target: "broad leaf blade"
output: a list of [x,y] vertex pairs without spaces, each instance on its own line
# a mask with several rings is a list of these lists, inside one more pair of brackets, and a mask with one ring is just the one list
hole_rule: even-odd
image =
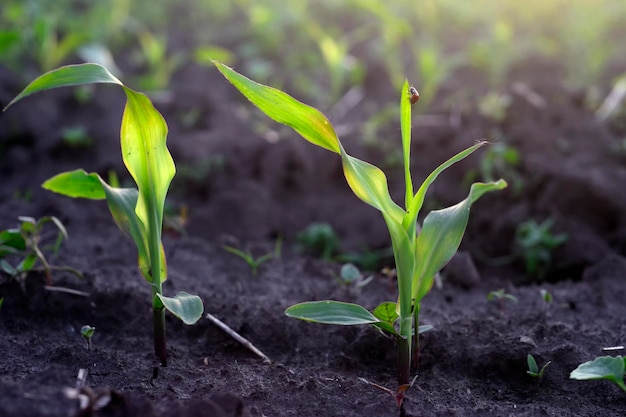
[[320,111],[297,100],[282,91],[257,83],[240,74],[228,67],[216,61],[213,61],[218,70],[251,102],[269,117],[277,122],[291,127],[304,138],[314,144],[336,153],[340,153],[339,141],[333,127],[329,121]]
[[98,175],[94,173],[89,174],[81,169],[70,171],[59,174],[45,181],[42,186],[43,188],[56,193],[75,198],[85,198],[95,200],[100,200],[106,198],[105,192]]
[[306,302],[294,305],[285,310],[285,314],[290,317],[312,322],[327,324],[344,325],[354,325],[373,324],[380,321],[375,316],[362,306],[354,304],[329,300],[324,301]]
[[180,292],[174,297],[166,297],[161,294],[157,294],[164,307],[174,315],[186,324],[189,325],[195,324],[201,317],[203,312],[203,304],[201,298],[195,295],[192,295],[185,292]]
[[121,137],[122,154],[125,165],[138,186],[139,192],[139,199],[136,211],[137,215],[148,226],[150,216],[148,212],[151,208],[156,210],[156,220],[160,231],[163,215],[163,207],[168,188],[175,173],[175,165],[166,145],[166,141],[168,129],[164,119],[155,108],[147,96],[124,87],[128,100],[125,108],[122,122]]
[[82,85],[96,83],[109,83],[121,85],[123,84],[105,68],[97,64],[82,64],[78,65],[70,65],[45,73],[33,81],[3,109],[5,110],[17,101],[34,93],[42,91],[61,87]]
[[594,380],[605,379],[614,382],[626,392],[626,386],[624,382],[625,364],[625,359],[621,356],[611,357],[613,356],[602,356],[590,361],[580,364],[575,370],[570,373],[570,378],[580,380]]
[[465,231],[469,217],[470,208],[473,202],[488,192],[502,189],[506,187],[506,181],[500,180],[492,183],[474,183],[467,198],[456,205],[440,210],[432,211],[426,216],[416,242],[416,252],[417,265],[413,282],[413,297],[418,303],[431,289],[435,275],[452,257],[458,249]]

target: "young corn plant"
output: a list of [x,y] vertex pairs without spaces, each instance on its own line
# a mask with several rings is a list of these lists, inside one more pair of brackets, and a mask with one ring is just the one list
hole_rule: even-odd
[[385,174],[377,167],[348,154],[339,140],[331,123],[320,111],[300,102],[283,92],[255,82],[216,61],[215,66],[243,95],[273,120],[291,127],[305,139],[340,156],[346,180],[356,196],[381,212],[389,230],[397,270],[398,294],[397,302],[386,302],[377,307],[372,313],[360,305],[329,300],[296,304],[285,311],[288,316],[312,322],[343,325],[373,325],[394,336],[397,342],[398,354],[398,388],[395,397],[400,406],[405,392],[410,386],[411,362],[416,366],[419,351],[418,336],[420,330],[419,317],[421,301],[431,288],[436,274],[452,257],[458,248],[467,225],[471,205],[487,192],[503,189],[506,185],[505,181],[472,184],[468,197],[454,206],[430,212],[419,227],[417,220],[426,192],[435,179],[447,168],[471,154],[487,142],[480,142],[457,154],[434,170],[418,189],[414,191],[410,169],[411,117],[411,105],[415,100],[416,92],[405,79],[400,98],[402,146],[406,188],[404,208],[395,203],[390,196]]
[[166,257],[161,240],[164,202],[171,181],[175,173],[175,165],[166,145],[167,125],[148,97],[125,86],[104,67],[94,64],[65,66],[41,75],[27,86],[7,107],[34,93],[59,87],[103,83],[116,84],[122,88],[127,98],[121,126],[121,149],[124,163],[137,185],[137,189],[112,187],[96,173],[88,173],[81,169],[62,173],[51,178],[42,185],[46,189],[70,197],[97,200],[105,199],[117,225],[132,238],[138,249],[138,266],[142,275],[152,288],[152,302],[154,325],[154,345],[156,355],[162,365],[166,366],[165,310],[169,311],[186,324],[194,324],[201,316],[204,309],[200,297],[182,292],[173,297],[163,295],[163,283],[167,277]]

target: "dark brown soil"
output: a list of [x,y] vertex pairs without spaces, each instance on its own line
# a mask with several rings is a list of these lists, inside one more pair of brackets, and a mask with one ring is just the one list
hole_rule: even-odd
[[[186,234],[167,232],[164,241],[170,269],[164,292],[170,295],[182,290],[202,296],[206,312],[213,314],[249,340],[273,361],[268,365],[205,319],[190,328],[168,317],[169,366],[156,367],[151,338],[150,289],[137,272],[135,247],[117,230],[104,203],[69,199],[40,190],[39,185],[55,173],[80,167],[106,175],[109,168],[125,174],[119,153],[118,133],[124,96],[114,88],[98,87],[93,102],[80,106],[67,89],[30,97],[0,116],[0,229],[15,226],[19,215],[55,215],[64,221],[70,236],[54,264],[77,267],[87,277],[82,281],[60,272],[54,273],[54,285],[89,292],[89,298],[45,290],[41,274],[30,275],[25,290],[1,274],[0,345],[0,416],[399,416],[392,397],[360,381],[359,377],[395,389],[395,345],[371,328],[334,327],[304,323],[283,316],[284,309],[297,302],[330,298],[357,302],[369,308],[396,297],[394,284],[380,274],[358,294],[341,288],[333,278],[340,266],[294,250],[296,234],[312,222],[330,222],[341,238],[344,251],[387,248],[390,242],[380,213],[357,200],[344,183],[338,158],[275,126],[282,140],[269,144],[255,128],[258,115],[214,70],[187,67],[175,78],[172,103],[156,103],[170,125],[169,146],[181,174],[185,165],[197,173],[209,157],[222,156],[224,164],[198,180],[178,174],[169,195],[173,206],[190,208]],[[405,399],[404,416],[625,416],[626,395],[607,381],[570,381],[569,374],[578,364],[604,354],[602,348],[626,343],[626,168],[618,146],[624,132],[595,120],[578,95],[558,86],[558,74],[523,67],[515,77],[542,94],[547,106],[538,108],[516,93],[506,119],[498,124],[478,115],[473,105],[459,113],[460,123],[416,128],[413,152],[416,182],[446,158],[483,137],[500,139],[520,150],[523,188],[488,196],[475,205],[460,255],[444,271],[443,288],[434,290],[423,301],[421,319],[435,329],[423,335],[421,360],[417,380]],[[497,266],[490,260],[511,254],[516,225],[532,217],[540,221],[549,217],[555,220],[555,233],[566,233],[570,239],[555,252],[553,268],[542,283],[532,282],[520,261]],[[465,174],[481,162],[476,155],[443,175],[430,194],[434,207],[459,201],[466,192]],[[235,241],[260,253],[272,251],[277,236],[285,238],[282,257],[263,264],[254,278],[244,262],[222,250],[221,243]],[[80,411],[78,400],[69,398],[65,389],[74,387],[79,369],[87,369],[86,386],[96,394],[112,396],[105,408]],[[61,142],[61,128],[83,123],[95,140],[89,149],[71,148]],[[350,152],[377,163],[384,160],[383,150],[364,147],[353,133],[343,139]],[[21,89],[16,77],[5,72],[0,77],[0,106],[4,106]],[[540,385],[526,374],[526,355],[531,353],[540,365],[552,360]],[[488,303],[486,293],[502,287],[519,299],[518,303]],[[393,195],[402,196],[401,171],[387,168]],[[185,128],[179,116],[194,107],[200,114],[199,123]],[[97,328],[89,351],[78,329],[86,323]],[[363,123],[362,114],[358,108],[339,123]],[[385,132],[388,141],[399,141],[395,124]],[[444,98],[436,101],[434,111],[447,116]],[[543,287],[555,300],[547,305],[538,294]]]

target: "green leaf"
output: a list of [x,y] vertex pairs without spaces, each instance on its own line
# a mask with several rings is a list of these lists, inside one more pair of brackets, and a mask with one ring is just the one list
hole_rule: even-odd
[[392,302],[383,302],[373,310],[373,315],[380,320],[389,323],[394,323],[399,316],[398,316],[396,303]]
[[358,159],[347,154],[341,146],[341,153],[344,175],[350,187],[355,195],[363,201],[391,217],[397,222],[401,222],[405,212],[391,198],[388,189],[387,179],[382,170],[375,166],[364,161]]
[[533,376],[537,376],[539,371],[536,361],[532,355],[528,354],[527,359],[528,373]]
[[38,259],[36,255],[34,254],[29,254],[18,264],[17,268],[16,268],[18,272],[30,272]]
[[101,200],[106,198],[105,192],[98,175],[94,173],[88,173],[81,169],[61,173],[45,181],[42,186],[43,188],[56,193],[75,198],[83,198],[95,200]]
[[4,108],[4,111],[13,104],[25,97],[37,92],[61,87],[82,85],[96,83],[109,83],[121,85],[123,84],[105,68],[97,64],[83,64],[79,65],[73,65],[65,66],[55,70],[47,72],[36,79],[32,82]]
[[625,363],[626,359],[621,356],[611,357],[613,356],[603,356],[581,364],[570,374],[570,379],[583,380],[596,380],[605,379],[614,382],[626,392],[626,384],[624,383]]
[[410,97],[408,93],[409,91],[409,85],[408,80],[405,79],[401,90],[400,109],[401,130],[404,168],[406,189],[405,200],[405,207],[409,207],[413,198],[413,187],[410,169],[410,158],[411,136],[411,117],[412,115]]
[[157,293],[157,296],[163,304],[166,309],[186,324],[189,325],[195,324],[201,317],[203,313],[203,303],[199,296],[189,294],[185,292],[180,292],[174,297],[167,297]]
[[[136,214],[135,212],[138,200],[138,190],[131,188],[115,188],[111,187],[103,180],[98,176],[105,193],[108,206],[114,220],[120,229],[132,238],[138,250],[138,266],[143,277],[149,282],[153,282],[153,275],[151,269],[148,240],[146,226]],[[162,277],[166,277],[166,266],[164,258],[160,267],[163,268]]]
[[0,259],[0,269],[1,269],[6,273],[12,277],[15,277],[19,272],[18,270],[11,265],[5,260],[4,259]]
[[299,101],[281,91],[255,82],[249,79],[217,61],[213,61],[218,70],[251,102],[269,117],[277,122],[291,127],[304,138],[314,144],[336,153],[340,153],[340,144],[333,127],[327,118],[318,110]]
[[481,141],[469,148],[465,149],[446,161],[435,169],[424,181],[418,190],[411,202],[410,206],[407,207],[407,213],[403,222],[405,227],[409,227],[410,223],[415,222],[421,208],[427,191],[430,186],[442,172],[454,164],[464,159],[479,148],[489,143],[485,141]]
[[465,231],[469,216],[470,208],[473,202],[488,192],[502,189],[506,187],[506,182],[502,180],[490,183],[474,183],[471,187],[468,197],[456,205],[440,210],[431,211],[425,219],[420,233],[417,238],[416,245],[416,252],[417,265],[413,282],[413,297],[417,303],[429,292],[432,286],[435,274],[451,259],[458,249]]
[[326,324],[347,325],[358,325],[379,323],[379,319],[362,306],[354,304],[329,300],[324,301],[306,302],[294,305],[284,311],[287,316],[307,321]]
[[18,229],[8,229],[6,230],[0,231],[0,258],[5,256],[8,254],[26,250],[26,242],[24,238]]
[[168,188],[175,173],[175,166],[172,158],[166,146],[167,126],[161,114],[156,110],[147,96],[124,87],[128,99],[122,120],[121,137],[122,154],[125,165],[138,186],[139,192],[139,198],[136,212],[138,216],[150,230],[150,217],[149,210],[156,210],[156,221],[160,231],[163,215],[163,208]]

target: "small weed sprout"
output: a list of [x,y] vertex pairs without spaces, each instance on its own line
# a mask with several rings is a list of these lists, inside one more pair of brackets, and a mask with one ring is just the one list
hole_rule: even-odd
[[568,236],[564,234],[553,235],[551,229],[555,222],[551,219],[547,219],[541,223],[531,220],[526,221],[518,225],[515,236],[516,247],[520,255],[524,260],[527,273],[540,281],[544,279],[551,268],[553,251],[567,241]]
[[528,367],[527,374],[532,377],[537,379],[538,386],[541,382],[546,368],[550,365],[551,361],[546,362],[540,370],[534,357],[530,353],[527,356],[527,365]]
[[66,65],[42,75],[28,85],[7,107],[36,92],[67,86],[76,86],[100,83],[115,84],[122,88],[127,98],[121,125],[121,148],[123,161],[138,188],[120,188],[111,186],[96,173],[88,173],[81,169],[62,173],[47,180],[42,186],[46,189],[69,197],[96,200],[106,200],[113,218],[119,227],[132,238],[138,250],[138,265],[141,275],[150,285],[152,292],[151,301],[153,312],[154,350],[162,366],[166,366],[167,357],[165,327],[165,309],[187,324],[193,324],[199,320],[203,311],[202,300],[197,296],[182,292],[173,297],[163,296],[163,283],[167,277],[167,268],[164,248],[161,240],[164,214],[164,205],[168,189],[176,170],[173,159],[166,146],[168,127],[162,115],[156,110],[148,97],[125,86],[104,67],[96,64]]
[[[404,208],[393,201],[390,195],[386,177],[382,170],[373,165],[349,155],[344,148],[329,120],[318,110],[296,100],[282,91],[257,83],[218,62],[214,62],[221,74],[256,106],[273,120],[291,127],[306,140],[336,154],[341,158],[344,175],[349,186],[358,198],[380,211],[389,231],[397,270],[398,296],[397,302],[385,302],[375,308],[373,313],[359,305],[330,300],[300,303],[290,307],[284,312],[288,316],[312,322],[343,325],[373,325],[395,337],[398,350],[398,386],[395,397],[399,407],[402,403],[405,393],[411,386],[411,369],[417,366],[419,355],[419,333],[426,328],[419,326],[420,301],[430,292],[437,272],[446,265],[458,249],[467,225],[471,205],[486,193],[507,187],[505,181],[472,184],[466,198],[458,204],[444,209],[431,211],[424,219],[420,227],[417,221],[427,190],[441,172],[457,162],[464,159],[487,142],[480,142],[445,161],[429,175],[415,193],[410,170],[412,94],[406,79],[400,93],[400,114],[404,176],[406,187]],[[332,254],[332,246],[326,246],[324,253],[328,259]]]
[[518,300],[513,294],[506,293],[505,289],[501,288],[501,289],[490,291],[487,296],[487,301],[492,301],[497,300],[499,306],[500,312],[504,313],[505,307],[505,302],[508,300],[517,304]]
[[607,380],[612,382],[619,386],[626,393],[626,385],[624,381],[626,365],[626,357],[618,356],[602,356],[594,359],[594,360],[582,363],[576,369],[570,373],[570,378],[578,380]]
[[332,226],[326,223],[312,223],[304,230],[298,234],[297,239],[298,244],[306,250],[315,253],[324,261],[331,261],[333,256],[340,249],[340,241]]
[[548,304],[552,303],[553,299],[553,297],[551,293],[548,290],[544,289],[540,289],[540,294],[543,301],[547,304]]
[[275,253],[273,252],[265,254],[257,258],[255,258],[251,251],[244,251],[231,246],[224,245],[223,249],[232,254],[240,258],[245,261],[250,268],[252,276],[258,276],[258,270],[260,265],[274,258]]
[[88,350],[91,350],[91,339],[95,332],[95,327],[93,327],[89,325],[83,325],[80,331],[81,335],[85,340],[87,344]]
[[[50,252],[54,258],[57,254],[63,241],[68,238],[67,232],[61,221],[53,216],[48,216],[37,219],[25,216],[17,217],[20,223],[17,228],[0,231],[0,269],[19,282],[24,289],[24,282],[29,273],[38,270],[36,266],[38,261],[41,263],[47,285],[52,287],[52,270],[63,270],[82,278],[82,274],[74,268],[63,266],[56,266],[50,265],[45,253]],[[52,243],[46,244],[50,236],[44,233],[44,225],[51,223],[57,228],[57,233]],[[6,258],[15,257],[20,260],[16,265],[12,265]]]
[[362,273],[355,265],[350,263],[345,263],[347,264],[342,265],[339,276],[335,276],[335,279],[343,286],[348,289],[357,291],[361,289],[367,285],[373,280],[374,276],[372,275],[366,277]]

